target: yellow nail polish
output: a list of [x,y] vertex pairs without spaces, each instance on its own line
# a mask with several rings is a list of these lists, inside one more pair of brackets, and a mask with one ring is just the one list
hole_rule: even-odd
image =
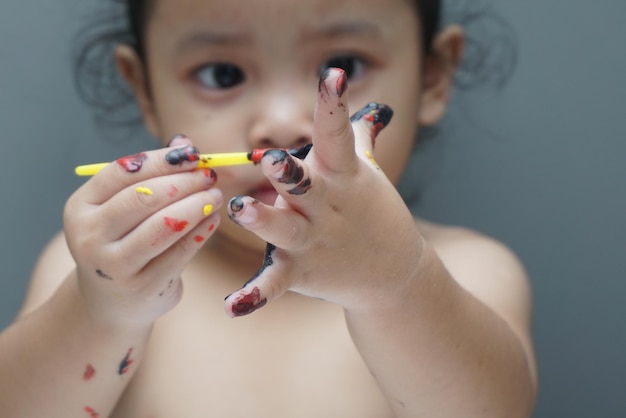
[[137,187],[136,190],[136,192],[141,194],[148,195],[153,195],[153,191],[148,188],[144,187]]
[[208,216],[212,214],[214,209],[213,205],[209,204],[203,208],[203,212],[204,216]]

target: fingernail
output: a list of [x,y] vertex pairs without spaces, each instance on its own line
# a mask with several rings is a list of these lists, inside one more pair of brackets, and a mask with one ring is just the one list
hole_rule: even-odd
[[188,139],[185,135],[179,134],[178,134],[171,139],[167,145],[167,147],[177,146],[180,145],[184,145],[187,139]]
[[349,120],[353,123],[361,120],[365,120],[371,124],[371,134],[372,146],[375,146],[375,140],[381,130],[385,128],[390,122],[393,116],[393,110],[388,106],[383,104],[379,104],[375,102],[370,102],[365,106],[354,114]]
[[347,79],[344,69],[330,67],[325,69],[320,76],[318,87],[318,91],[323,95],[334,95],[340,97],[342,97],[348,86]]
[[246,204],[245,197],[241,196],[236,196],[230,200],[228,207],[228,212],[230,219],[234,221],[239,224],[248,224],[253,222],[258,219],[258,212],[256,206],[260,202],[254,199],[252,202]]
[[237,295],[237,299],[233,304],[231,310],[233,317],[238,317],[247,315],[255,311],[267,304],[267,298],[261,298],[260,291],[258,287],[254,287],[250,293],[245,293],[242,291]]
[[174,149],[167,153],[166,157],[166,161],[171,165],[181,165],[185,162],[195,162],[199,160],[199,151],[196,147],[189,145],[179,148]]
[[147,154],[141,153],[132,155],[120,158],[116,162],[125,170],[130,173],[134,173],[140,171],[144,163],[148,158]]

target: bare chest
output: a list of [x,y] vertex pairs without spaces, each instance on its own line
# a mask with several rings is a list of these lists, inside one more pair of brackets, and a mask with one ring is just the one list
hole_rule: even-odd
[[178,308],[157,325],[142,363],[119,403],[113,417],[152,418],[261,417],[386,417],[391,415],[386,401],[350,339],[340,308],[295,295],[295,299],[269,305],[250,317],[232,320],[213,308],[192,310],[189,305]]

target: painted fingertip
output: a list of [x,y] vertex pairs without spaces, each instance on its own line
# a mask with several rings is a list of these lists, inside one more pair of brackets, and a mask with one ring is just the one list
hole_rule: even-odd
[[[248,198],[244,196],[236,196],[230,200],[227,209],[229,218],[239,225],[246,225],[255,222],[258,218],[258,212],[256,206],[260,203],[256,199]],[[249,199],[252,201],[246,201]]]
[[351,124],[360,121],[366,121],[370,126],[370,131],[372,146],[375,146],[375,141],[380,132],[389,124],[393,116],[393,111],[389,106],[373,102],[368,103],[368,104],[351,116],[350,120]]
[[171,165],[181,165],[186,162],[197,162],[199,159],[199,151],[196,147],[189,145],[183,147],[174,149],[168,152],[165,158],[167,162]]
[[347,77],[345,72],[342,68],[328,67],[321,73],[318,86],[318,90],[322,96],[333,96],[342,97],[346,91],[348,87]]
[[286,184],[298,184],[302,182],[304,177],[304,170],[302,166],[297,163],[296,159],[287,152],[283,150],[273,149],[265,152],[262,161],[270,160],[273,170],[274,171],[270,174],[281,183]]
[[126,172],[131,173],[135,173],[140,171],[143,166],[143,163],[149,158],[145,152],[136,154],[120,158],[116,161]]
[[251,314],[253,312],[261,308],[267,304],[267,298],[263,297],[262,296],[259,288],[255,286],[250,290],[243,289],[233,294],[226,298],[227,304],[228,307],[228,298],[233,299],[227,310],[227,314],[232,317],[239,317]]

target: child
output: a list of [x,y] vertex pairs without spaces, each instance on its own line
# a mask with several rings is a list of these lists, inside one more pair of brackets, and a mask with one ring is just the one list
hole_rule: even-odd
[[[450,92],[453,74],[463,50],[463,30],[453,25],[436,31],[440,1],[370,0],[232,0],[157,0],[127,2],[132,39],[114,50],[118,67],[135,94],[147,130],[168,147],[118,159],[87,182],[66,202],[64,234],[55,238],[40,259],[19,319],[0,336],[1,416],[5,417],[271,417],[529,417],[534,403],[536,380],[530,329],[530,295],[527,277],[514,255],[500,244],[475,232],[414,219],[393,186],[406,164],[419,126],[432,126],[442,117]],[[259,165],[195,170],[199,153],[266,150]],[[302,161],[286,151],[314,145]]]

